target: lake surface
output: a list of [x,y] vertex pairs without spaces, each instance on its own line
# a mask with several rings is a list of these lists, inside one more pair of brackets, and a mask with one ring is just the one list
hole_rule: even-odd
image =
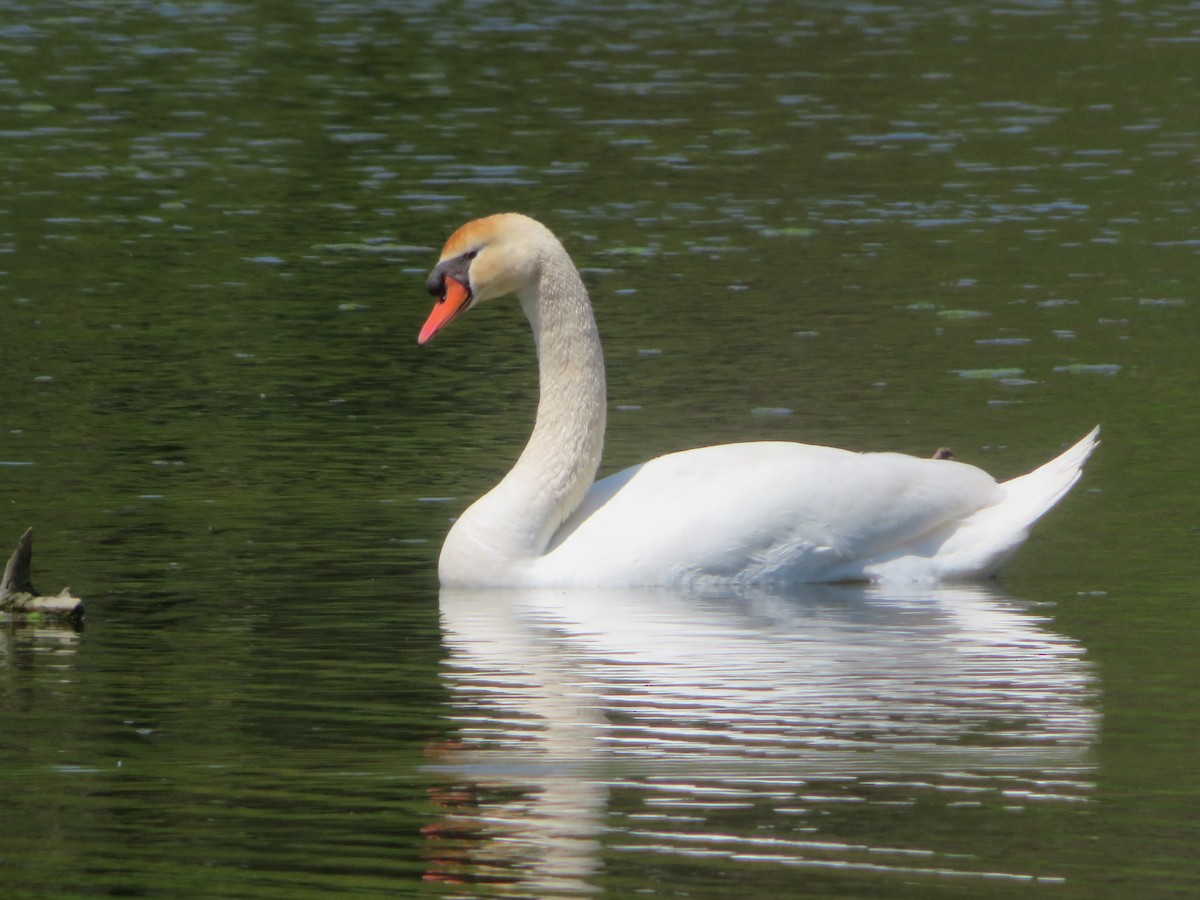
[[[175,3],[42,3],[0,8],[0,542],[35,526],[34,580],[44,592],[69,585],[88,602],[85,628],[8,624],[0,637],[0,886],[8,897],[610,896],[1185,897],[1200,886],[1198,467],[1200,12],[1194,4],[689,4]],[[446,236],[466,219],[509,208],[537,215],[559,234],[586,276],[607,351],[610,413],[604,472],[671,450],[734,439],[790,439],[928,455],[941,445],[1003,478],[1028,470],[1101,423],[1103,443],[1082,480],[995,583],[921,591],[848,586],[727,595],[440,593],[435,560],[450,519],[508,470],[530,428],[537,384],[530,340],[516,304],[489,304],[418,349],[414,339],[431,303],[422,286]]]

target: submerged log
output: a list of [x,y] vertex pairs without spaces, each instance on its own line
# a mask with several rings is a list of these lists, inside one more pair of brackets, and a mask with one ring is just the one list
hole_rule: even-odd
[[82,600],[71,595],[66,587],[56,596],[45,596],[38,594],[32,583],[31,574],[32,539],[33,529],[29,528],[21,537],[5,568],[0,584],[0,613],[28,616],[32,614],[40,614],[56,618],[77,619],[82,616]]

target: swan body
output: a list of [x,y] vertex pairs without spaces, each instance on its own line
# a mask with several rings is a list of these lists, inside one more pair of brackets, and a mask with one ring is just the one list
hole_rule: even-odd
[[608,587],[796,583],[859,580],[960,580],[992,575],[1025,540],[1032,525],[1070,490],[1097,443],[1098,427],[1058,457],[1030,473],[1000,484],[975,466],[946,459],[923,459],[896,453],[862,453],[797,443],[756,442],[711,446],[662,456],[594,482],[603,444],[606,405],[604,363],[595,322],[582,280],[561,243],[545,226],[523,215],[508,213],[468,222],[450,237],[426,287],[438,299],[418,339],[423,345],[453,319],[477,303],[515,292],[531,324],[538,353],[540,398],[533,432],[518,461],[504,479],[457,518],[442,548],[438,572],[443,585],[461,587]]

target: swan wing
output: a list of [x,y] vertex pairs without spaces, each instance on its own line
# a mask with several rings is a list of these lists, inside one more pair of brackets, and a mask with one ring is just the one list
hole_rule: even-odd
[[798,582],[871,577],[868,562],[893,555],[915,542],[990,505],[1001,497],[995,480],[978,468],[953,461],[920,459],[896,453],[861,454],[833,448],[791,443],[762,442],[715,446],[666,455],[618,473],[594,484],[581,504],[557,532],[546,554],[537,563],[536,581],[546,584],[672,584],[705,582]]

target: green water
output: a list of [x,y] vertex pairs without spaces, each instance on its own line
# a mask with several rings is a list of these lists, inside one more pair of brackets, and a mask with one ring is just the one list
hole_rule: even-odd
[[[0,542],[35,526],[34,582],[47,593],[68,584],[88,601],[85,629],[8,626],[0,642],[0,883],[13,897],[579,896],[1189,896],[1198,886],[1197,562],[1200,234],[1196,190],[1199,13],[1185,3],[967,5],[677,4],[160,3],[0,5]],[[1081,481],[994,585],[914,595],[844,588],[747,597],[478,597],[438,593],[435,557],[451,517],[504,473],[527,435],[535,398],[533,352],[516,304],[486,306],[419,349],[414,338],[430,306],[422,284],[444,238],[464,220],[506,208],[534,213],[562,236],[592,291],[610,370],[606,472],[673,449],[728,440],[781,438],[928,455],[940,445],[1004,478],[1026,470],[1101,423],[1104,442]]]

